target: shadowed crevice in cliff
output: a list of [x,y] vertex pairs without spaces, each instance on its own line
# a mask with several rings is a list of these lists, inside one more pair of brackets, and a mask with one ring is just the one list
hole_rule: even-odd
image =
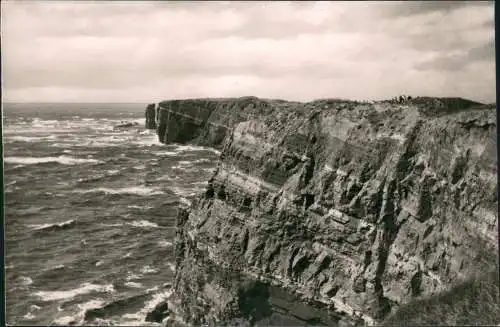
[[270,294],[269,289],[269,285],[259,281],[246,281],[240,288],[238,292],[238,306],[241,313],[252,325],[257,321],[270,316],[272,313],[271,305],[269,303],[269,298]]

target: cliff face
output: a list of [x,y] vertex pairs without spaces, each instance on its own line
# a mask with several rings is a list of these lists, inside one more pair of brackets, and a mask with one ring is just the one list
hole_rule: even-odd
[[404,303],[442,291],[454,284],[494,265],[497,254],[497,159],[495,107],[468,103],[460,100],[418,98],[406,104],[372,103],[322,100],[303,104],[246,98],[233,100],[202,100],[168,101],[160,103],[158,133],[162,142],[188,142],[221,148],[221,160],[205,192],[194,201],[190,209],[180,209],[177,230],[175,297],[170,305],[188,323],[242,322],[287,324],[296,321],[314,324],[355,323],[360,317],[369,323],[380,321]]
[[221,149],[225,138],[231,134],[235,125],[254,117],[271,115],[277,108],[267,101],[252,97],[245,97],[237,99],[205,99],[164,101],[159,103],[158,123],[157,132],[160,142],[167,143],[189,143]]

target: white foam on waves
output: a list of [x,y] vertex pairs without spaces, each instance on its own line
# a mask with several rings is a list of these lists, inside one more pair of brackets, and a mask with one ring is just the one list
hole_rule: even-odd
[[25,286],[31,285],[33,282],[33,280],[29,277],[21,276],[19,279],[20,283]]
[[57,157],[5,157],[4,160],[5,163],[17,164],[26,165],[32,165],[36,164],[54,162],[65,165],[73,165],[89,163],[101,163],[101,161],[94,159],[88,159],[76,158],[64,155]]
[[126,280],[128,281],[137,280],[142,278],[142,275],[140,275],[134,274],[129,272],[127,276],[126,275]]
[[140,130],[139,135],[155,135],[156,137],[156,132],[155,130],[151,130],[147,129],[142,131],[141,132]]
[[208,163],[212,161],[210,159],[202,158],[200,159],[199,159],[191,161],[179,161],[178,163],[182,165],[190,165],[200,163]]
[[32,126],[37,127],[51,127],[59,124],[60,122],[57,120],[44,120],[37,117],[32,120]]
[[26,225],[29,227],[33,229],[34,230],[41,230],[56,227],[61,227],[68,226],[75,223],[75,220],[71,219],[72,220],[69,220],[61,222],[49,224],[36,224]]
[[161,151],[153,153],[158,156],[176,156],[180,153],[179,152],[171,151]]
[[157,242],[158,246],[163,247],[169,247],[173,246],[172,242],[164,240],[161,240]]
[[3,132],[4,132],[4,137],[7,135],[27,134],[42,133],[40,134],[55,133],[67,133],[69,129],[57,128],[50,128],[50,130],[47,126],[29,127],[21,126],[23,127],[15,126],[6,126]]
[[34,137],[28,136],[22,136],[16,135],[14,136],[9,136],[5,137],[6,140],[10,142],[17,141],[30,143],[35,142],[53,140],[57,139],[57,135],[39,136]]
[[128,258],[132,256],[132,252],[128,252],[121,258]]
[[31,312],[28,312],[27,314],[23,316],[23,319],[30,320],[31,320],[37,317]]
[[79,295],[86,294],[94,292],[101,292],[114,293],[115,291],[113,284],[104,285],[100,285],[89,283],[85,283],[80,285],[80,287],[71,290],[61,291],[39,291],[33,294],[38,297],[43,301],[54,301],[66,299],[70,299],[74,297]]
[[147,314],[153,310],[156,306],[165,301],[171,296],[173,290],[168,290],[154,294],[153,294],[152,298],[148,301],[142,309],[136,313],[132,314],[126,314],[122,317],[128,320],[126,323],[128,325],[153,325],[152,323],[144,321]]
[[140,125],[145,125],[145,118],[138,118],[130,120],[130,122],[137,123]]
[[159,287],[158,285],[155,286],[151,288],[148,288],[146,291],[146,293],[152,293],[158,291]]
[[167,174],[166,174],[162,176],[161,176],[156,179],[156,181],[172,181],[179,180],[182,178],[178,175],[171,176]]
[[180,200],[181,204],[186,205],[184,206],[189,206],[193,203],[191,201],[184,197],[180,197]]
[[89,301],[84,303],[82,303],[77,305],[82,312],[83,313],[84,313],[88,310],[95,309],[103,307],[106,303],[104,300],[100,299],[93,299]]
[[162,145],[162,143],[160,143],[157,136],[155,135],[143,135],[143,137],[133,140],[129,143],[136,145],[138,145],[144,147],[148,147],[158,145]]
[[27,314],[23,316],[23,319],[30,320],[31,320],[37,317],[32,313],[35,311],[37,311],[41,309],[42,308],[36,305],[31,305]]
[[220,155],[221,152],[215,149],[206,147],[189,145],[176,145],[176,149],[179,151],[185,152],[192,151],[190,152],[203,151],[207,151],[212,152],[218,155]]
[[73,192],[82,193],[95,193],[116,194],[130,194],[144,196],[159,195],[165,193],[157,188],[153,188],[142,186],[133,186],[135,187],[113,188],[102,188],[104,187],[90,189],[86,190],[76,190]]
[[137,220],[129,223],[128,224],[135,227],[148,228],[158,228],[159,226],[155,223],[151,222],[147,220]]
[[68,326],[75,323],[77,319],[71,316],[62,316],[64,317],[60,317],[54,320],[53,323],[57,325],[64,325]]
[[123,223],[109,223],[111,224],[102,223],[102,226],[111,227],[118,227],[123,226]]
[[127,207],[127,208],[136,209],[146,210],[154,208],[154,206],[149,206],[145,205],[147,206],[135,205],[130,205],[128,206]]
[[112,170],[108,170],[106,171],[108,175],[115,175],[121,172],[121,170],[119,169],[110,169]]
[[187,197],[196,195],[199,190],[199,188],[184,188],[176,186],[170,188],[176,195]]
[[200,169],[198,168],[193,166],[200,163],[207,163],[211,162],[211,160],[204,158],[201,159],[193,160],[194,161],[189,161],[183,160],[178,162],[177,165],[171,167],[174,169],[185,170]]
[[141,288],[144,286],[140,283],[134,282],[128,282],[124,284],[125,286],[133,288]]
[[101,299],[93,299],[89,301],[84,303],[78,304],[77,305],[79,309],[77,316],[62,316],[55,319],[52,323],[59,325],[69,325],[77,323],[79,324],[83,323],[83,321],[85,314],[88,310],[97,309],[102,307],[107,303]]
[[150,273],[154,273],[158,272],[158,270],[150,267],[151,266],[147,265],[145,266],[141,269],[141,273],[146,274]]

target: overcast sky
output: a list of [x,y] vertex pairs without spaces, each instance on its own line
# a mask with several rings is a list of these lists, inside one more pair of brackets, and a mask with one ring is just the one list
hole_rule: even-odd
[[495,102],[494,6],[492,2],[317,2],[173,2],[134,2],[4,1],[2,5],[2,70],[4,101],[29,102],[43,101],[52,102],[150,102],[174,98],[252,96],[305,101],[320,98],[381,99],[403,94],[437,96],[459,96],[483,102]]

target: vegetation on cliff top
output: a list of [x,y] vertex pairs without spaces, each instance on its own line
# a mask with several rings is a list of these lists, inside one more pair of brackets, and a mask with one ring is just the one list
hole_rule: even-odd
[[192,106],[202,103],[204,107],[214,109],[219,102],[228,105],[232,108],[231,104],[242,109],[251,104],[258,107],[280,107],[284,105],[293,107],[297,109],[306,107],[310,109],[315,108],[321,109],[327,106],[334,106],[343,105],[352,106],[373,103],[383,103],[411,105],[418,107],[420,112],[428,116],[451,114],[465,110],[470,110],[490,108],[495,108],[497,104],[485,104],[466,99],[454,97],[407,97],[403,102],[395,103],[391,100],[371,101],[361,101],[331,98],[319,99],[304,102],[273,99],[260,98],[253,96],[235,98],[200,98],[186,99],[166,100],[159,103],[161,107],[175,109],[183,111],[188,110]]
[[428,298],[416,300],[401,307],[392,315],[385,319],[384,326],[438,325],[443,326],[470,325],[491,325],[500,323],[499,280],[499,273],[496,269],[477,278],[472,278],[440,294]]

